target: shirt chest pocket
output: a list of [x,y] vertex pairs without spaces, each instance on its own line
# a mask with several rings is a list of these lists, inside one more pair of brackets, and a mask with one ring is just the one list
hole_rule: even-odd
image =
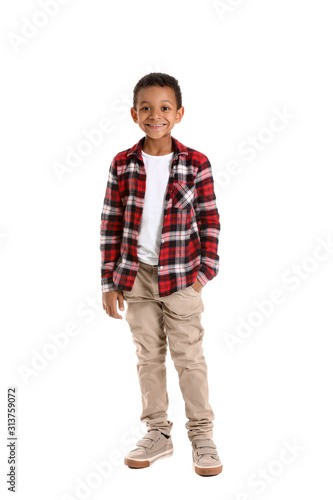
[[172,204],[175,208],[183,210],[188,210],[193,205],[195,193],[195,188],[194,183],[183,181],[179,181],[174,183],[173,187]]

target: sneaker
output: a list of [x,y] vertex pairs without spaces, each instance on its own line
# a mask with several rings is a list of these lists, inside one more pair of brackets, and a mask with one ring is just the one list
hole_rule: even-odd
[[146,433],[141,440],[136,443],[137,447],[126,456],[124,460],[125,465],[131,468],[143,468],[148,467],[156,460],[172,456],[173,452],[173,445],[171,435],[167,439],[159,430],[151,430]]
[[195,472],[200,475],[205,476],[210,476],[220,474],[222,471],[222,465],[217,452],[216,447],[212,439],[195,439],[192,443],[192,451],[193,463],[195,467]]

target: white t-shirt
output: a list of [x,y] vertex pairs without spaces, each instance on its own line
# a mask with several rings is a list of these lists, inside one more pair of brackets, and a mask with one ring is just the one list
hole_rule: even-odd
[[173,159],[173,151],[169,154],[161,156],[155,156],[142,152],[146,173],[146,187],[142,217],[140,222],[138,240],[137,252],[139,261],[156,266],[158,263],[162,229],[163,225],[164,205],[167,187]]

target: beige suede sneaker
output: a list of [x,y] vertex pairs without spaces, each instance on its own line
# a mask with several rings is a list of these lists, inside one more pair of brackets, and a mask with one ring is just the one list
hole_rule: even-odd
[[216,447],[212,439],[195,439],[192,443],[192,455],[194,468],[196,473],[203,476],[211,476],[219,474],[222,472],[222,465],[217,452]]
[[151,430],[146,433],[141,440],[136,443],[137,448],[136,448],[128,453],[124,460],[125,465],[131,468],[142,468],[149,467],[154,462],[159,459],[165,458],[173,455],[173,445],[171,436],[167,439],[159,430]]

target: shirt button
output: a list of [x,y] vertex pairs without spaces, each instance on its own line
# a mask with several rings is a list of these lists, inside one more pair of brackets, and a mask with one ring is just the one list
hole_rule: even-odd
[[160,269],[163,269],[163,266],[160,266]]
[[161,240],[163,244],[164,240],[164,239]]

